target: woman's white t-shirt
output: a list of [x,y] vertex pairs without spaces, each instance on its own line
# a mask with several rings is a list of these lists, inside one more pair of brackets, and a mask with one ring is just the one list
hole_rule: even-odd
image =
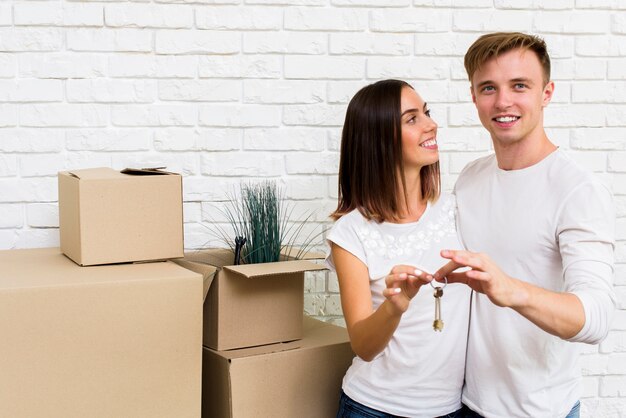
[[[366,406],[395,415],[410,417],[433,417],[448,414],[460,408],[469,318],[470,288],[460,284],[450,284],[445,287],[441,303],[441,310],[444,327],[442,332],[433,331],[435,308],[434,289],[429,285],[422,286],[401,319],[398,327],[385,349],[369,363],[356,356],[343,381],[343,390],[349,397]],[[373,309],[377,309],[385,299],[382,292],[385,287],[385,277],[396,264],[410,265],[432,274],[448,261],[439,255],[441,249],[461,249],[455,226],[456,205],[452,195],[442,195],[436,203],[430,204],[418,222],[403,224],[369,222],[356,209],[336,221],[327,239],[351,253],[368,267]],[[327,265],[335,271],[331,253],[327,258]]]

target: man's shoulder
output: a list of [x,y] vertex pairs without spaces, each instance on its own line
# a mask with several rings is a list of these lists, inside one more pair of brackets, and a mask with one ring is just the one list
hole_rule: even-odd
[[554,179],[559,183],[566,188],[575,188],[584,184],[588,184],[590,183],[600,187],[607,187],[601,180],[601,179],[575,161],[567,152],[559,150],[558,149],[556,157],[549,168],[550,172],[548,177]]
[[495,154],[490,154],[476,159],[470,162],[464,167],[459,176],[457,181],[457,185],[466,181],[472,181],[478,176],[480,176],[491,171],[496,164]]
[[490,167],[494,165],[496,161],[496,157],[494,153],[486,155],[473,160],[466,165],[462,172],[462,173],[471,170],[479,170],[484,169]]

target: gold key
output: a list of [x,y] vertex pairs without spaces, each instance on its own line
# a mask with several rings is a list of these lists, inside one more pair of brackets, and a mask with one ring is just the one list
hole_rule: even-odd
[[440,300],[443,295],[443,288],[437,286],[434,291],[435,305],[435,319],[433,323],[433,327],[434,331],[442,331],[444,324],[443,320],[441,318],[441,311]]

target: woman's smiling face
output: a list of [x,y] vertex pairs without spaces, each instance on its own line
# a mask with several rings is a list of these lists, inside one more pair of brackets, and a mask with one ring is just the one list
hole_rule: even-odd
[[437,141],[437,125],[431,118],[427,105],[416,92],[415,90],[409,87],[403,87],[401,94],[401,105],[402,149],[404,164],[404,169],[407,170],[413,167],[419,169],[424,166],[431,165],[439,160]]

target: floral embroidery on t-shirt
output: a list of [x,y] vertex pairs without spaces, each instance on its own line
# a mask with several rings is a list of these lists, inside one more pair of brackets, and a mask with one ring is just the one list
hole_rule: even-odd
[[447,236],[456,234],[455,221],[455,200],[451,197],[443,205],[438,216],[434,219],[429,219],[424,223],[419,222],[415,225],[408,226],[408,232],[402,235],[385,233],[381,233],[381,226],[372,221],[368,222],[359,229],[357,233],[366,251],[372,251],[375,255],[389,259],[412,256],[416,255],[420,256],[423,251],[429,248],[432,244],[440,241]]

